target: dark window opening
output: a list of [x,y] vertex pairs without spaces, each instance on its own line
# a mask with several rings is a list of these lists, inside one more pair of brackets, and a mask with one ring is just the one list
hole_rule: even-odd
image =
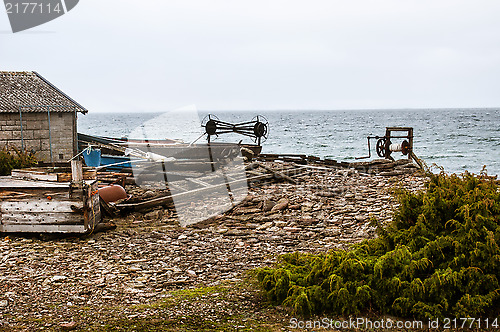
[[64,158],[63,154],[59,154],[59,158],[60,160],[64,159]]

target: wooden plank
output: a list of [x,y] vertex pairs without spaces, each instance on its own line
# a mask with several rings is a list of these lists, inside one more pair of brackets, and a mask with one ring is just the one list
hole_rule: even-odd
[[97,192],[98,185],[97,180],[91,183],[87,183],[84,187],[85,194],[84,195],[84,203],[85,207],[84,216],[85,225],[87,229],[93,229],[101,221],[101,217],[100,202],[98,191]]
[[96,173],[99,176],[104,175],[102,176],[107,176],[124,177],[129,177],[133,176],[133,173],[117,172],[110,172],[100,171]]
[[15,212],[13,213],[2,213],[2,219],[1,223],[4,225],[13,225],[30,224],[34,225],[39,224],[55,225],[64,224],[64,225],[71,224],[84,225],[84,217],[82,213],[69,212],[51,213],[38,213],[34,212],[30,213],[24,212]]
[[52,182],[44,181],[33,181],[13,178],[9,176],[2,176],[0,179],[0,189],[20,189],[24,188],[29,189],[45,189],[49,188],[64,189],[69,189],[69,183]]
[[20,170],[12,170],[11,172],[11,176],[15,178],[21,178],[35,180],[50,181],[57,182],[58,178],[58,176],[56,173],[52,173],[52,174],[35,171],[31,171],[27,170],[28,171]]
[[[57,173],[57,181],[60,182],[70,182],[72,179],[72,174],[70,173]],[[91,180],[96,179],[96,171],[94,170],[86,170],[88,171],[83,171],[83,179],[86,180]]]
[[72,160],[71,163],[71,167],[72,181],[75,182],[79,182],[83,181],[83,165],[81,160]]
[[13,199],[19,199],[28,197],[32,197],[35,195],[22,192],[12,191],[0,190],[0,200]]
[[17,213],[28,212],[32,213],[65,212],[74,212],[83,208],[83,202],[79,201],[66,201],[35,199],[27,199],[29,200],[11,201],[4,201],[0,202],[0,213]]
[[[15,169],[11,171],[11,176],[14,178],[34,180],[44,181],[59,182],[71,182],[71,172],[61,172],[63,171],[56,172],[57,168],[52,169],[46,168],[41,168],[37,169],[33,168],[31,169]],[[96,178],[96,170],[83,170],[83,179],[87,180],[91,180]]]
[[6,225],[0,224],[0,232],[26,232],[49,233],[86,233],[87,229],[82,225],[12,225],[14,224]]
[[259,164],[259,168],[260,167],[273,174],[277,179],[281,178],[293,184],[297,184],[297,181],[281,172],[273,169],[263,164]]
[[425,169],[423,164],[421,160],[415,155],[413,151],[411,151],[410,154],[411,158],[413,158],[413,159],[417,164],[421,170],[424,170]]
[[117,216],[116,209],[107,203],[103,200],[99,200],[100,205],[100,209],[101,209],[103,214],[108,216],[113,217]]

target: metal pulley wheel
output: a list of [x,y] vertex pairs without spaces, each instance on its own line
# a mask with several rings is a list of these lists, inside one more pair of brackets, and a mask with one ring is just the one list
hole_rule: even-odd
[[212,135],[216,134],[217,129],[217,125],[215,121],[214,120],[210,120],[206,123],[205,128],[206,132],[208,135]]
[[264,116],[260,115],[258,115],[251,120],[255,123],[253,127],[253,133],[257,139],[261,139],[263,141],[267,140],[269,132],[269,125],[268,121]]
[[385,158],[386,156],[386,140],[385,138],[381,138],[377,141],[376,146],[376,151],[378,156],[382,158]]
[[256,122],[254,126],[254,133],[256,137],[261,137],[265,136],[267,132],[267,128],[265,124],[261,122]]
[[205,129],[206,134],[211,135],[216,135],[217,131],[218,128],[217,123],[219,120],[217,117],[211,114],[208,114],[202,121],[202,127],[206,128]]
[[402,143],[402,154],[407,156],[410,151],[410,145],[408,141],[406,140],[405,139]]

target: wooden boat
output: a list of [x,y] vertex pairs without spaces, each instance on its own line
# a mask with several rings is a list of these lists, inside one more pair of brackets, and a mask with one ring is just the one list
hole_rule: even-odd
[[78,133],[78,143],[79,151],[82,151],[90,145],[98,147],[101,151],[101,165],[105,165],[128,160],[124,154],[126,149],[134,149],[146,152],[151,152],[166,157],[172,157],[178,159],[205,159],[205,160],[222,157],[235,147],[239,147],[244,157],[251,159],[261,153],[262,146],[254,144],[213,143],[188,144],[172,140],[146,140],[122,138],[116,138],[96,136]]

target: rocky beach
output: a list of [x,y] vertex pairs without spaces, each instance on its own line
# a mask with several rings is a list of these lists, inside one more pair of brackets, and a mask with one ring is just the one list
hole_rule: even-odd
[[500,1],[274,1],[112,1],[49,0],[25,2],[6,0],[0,42],[0,332],[68,331],[117,332],[187,331],[310,332],[500,330],[500,95],[495,88],[500,82]]
[[[393,192],[398,189],[414,191],[423,188],[425,179],[412,165],[403,162],[392,169],[362,166],[358,168],[310,167],[292,177],[296,184],[285,181],[269,181],[251,186],[245,200],[226,213],[186,228],[180,227],[173,212],[164,208],[134,213],[111,220],[117,227],[82,237],[44,238],[4,234],[0,239],[0,329],[22,331],[45,330],[140,330],[144,323],[152,330],[185,329],[229,330],[248,329],[279,330],[287,326],[286,311],[282,308],[270,309],[260,297],[259,291],[252,287],[248,271],[271,264],[282,254],[296,251],[316,253],[348,248],[350,244],[374,237],[377,225],[390,222],[393,210],[397,205]],[[275,170],[284,167],[283,163],[266,162],[264,166]]]

